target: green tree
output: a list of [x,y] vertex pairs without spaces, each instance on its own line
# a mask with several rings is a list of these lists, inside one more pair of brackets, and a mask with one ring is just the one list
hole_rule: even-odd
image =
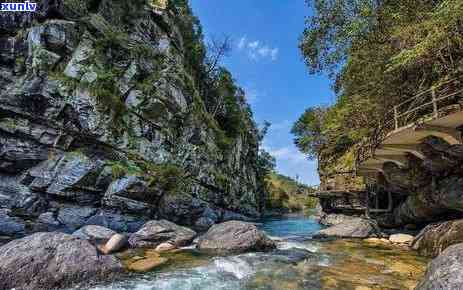
[[463,2],[459,0],[399,0],[395,1],[381,0],[310,0],[307,5],[313,5],[314,14],[307,19],[305,29],[300,40],[300,48],[310,73],[329,73],[333,79],[333,87],[337,97],[336,103],[327,109],[322,118],[315,113],[317,108],[308,109],[295,124],[293,129],[299,149],[310,157],[335,155],[339,157],[350,152],[352,147],[365,137],[372,136],[384,121],[387,114],[394,105],[414,95],[419,91],[430,87],[461,73],[463,65]]
[[311,159],[316,158],[320,152],[327,143],[327,139],[324,133],[324,121],[327,110],[323,108],[317,107],[312,107],[307,109],[304,113],[296,122],[293,126],[291,133],[296,136],[295,143],[299,150],[305,154]]

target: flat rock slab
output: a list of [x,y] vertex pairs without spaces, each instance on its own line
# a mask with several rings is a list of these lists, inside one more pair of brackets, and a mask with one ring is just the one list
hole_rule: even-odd
[[364,239],[363,241],[370,244],[389,244],[391,243],[390,240],[383,238],[366,238],[368,239]]
[[64,233],[52,232],[54,233],[38,233],[21,239],[15,240],[5,245],[0,248],[0,289],[10,289],[14,288],[24,290],[61,289],[87,283],[113,279],[124,270],[122,265],[114,256],[102,256],[98,254],[96,248],[87,241]]
[[239,221],[230,221],[223,223],[214,225],[199,239],[197,247],[201,252],[221,254],[237,253],[241,253],[249,251],[266,251],[275,248],[275,243],[269,238],[253,224]]
[[319,223],[326,226],[333,226],[341,223],[350,221],[354,219],[359,218],[357,217],[344,215],[342,214],[327,214],[320,217]]
[[343,222],[320,231],[313,236],[315,238],[366,238],[374,236],[379,234],[379,229],[377,225],[374,221],[362,218],[352,218],[354,219],[347,220]]

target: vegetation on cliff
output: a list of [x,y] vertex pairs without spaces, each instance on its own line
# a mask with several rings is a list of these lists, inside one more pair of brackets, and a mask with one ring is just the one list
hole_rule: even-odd
[[[0,41],[0,140],[0,182],[5,188],[5,197],[0,200],[0,207],[13,210],[1,217],[12,221],[7,229],[0,229],[0,235],[19,236],[37,231],[64,230],[70,232],[87,224],[108,226],[107,220],[116,221],[110,225],[113,230],[134,232],[146,219],[165,218],[180,224],[203,230],[229,218],[244,219],[243,215],[258,217],[265,207],[265,176],[273,167],[272,158],[258,150],[263,134],[255,123],[244,92],[235,82],[231,73],[221,66],[220,58],[227,52],[227,41],[219,42],[219,51],[207,44],[198,19],[193,14],[187,0],[97,0],[42,0],[35,14],[6,12],[0,14],[0,31],[4,34]],[[25,218],[32,224],[26,228]]]
[[296,212],[315,207],[317,203],[317,199],[307,195],[315,191],[313,187],[306,186],[291,178],[274,172],[272,172],[267,175],[266,182],[268,197],[266,206],[268,210],[274,210],[284,212]]
[[295,142],[299,149],[311,158],[319,157],[321,172],[348,171],[353,165],[353,148],[365,137],[371,135],[394,105],[414,95],[419,91],[436,85],[461,73],[463,69],[463,2],[456,0],[429,0],[383,1],[364,0],[360,1],[329,1],[315,0],[313,4],[315,14],[307,19],[306,26],[301,39],[300,48],[310,73],[329,73],[333,80],[333,88],[337,96],[337,101],[334,105],[308,108],[294,126]]

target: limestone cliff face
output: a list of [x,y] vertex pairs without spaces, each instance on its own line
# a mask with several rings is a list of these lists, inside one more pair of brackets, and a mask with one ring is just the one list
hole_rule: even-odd
[[26,230],[48,230],[62,227],[72,230],[84,224],[102,224],[118,230],[134,230],[143,219],[162,217],[199,228],[206,228],[215,222],[238,217],[233,212],[254,216],[258,215],[262,204],[257,169],[258,147],[257,132],[248,106],[243,99],[236,98],[243,127],[233,138],[227,138],[204,106],[205,98],[197,88],[194,72],[187,64],[185,30],[193,30],[182,21],[185,8],[165,1],[43,0],[36,14],[0,13],[0,208],[8,208],[1,215],[4,219],[20,217],[26,221]]

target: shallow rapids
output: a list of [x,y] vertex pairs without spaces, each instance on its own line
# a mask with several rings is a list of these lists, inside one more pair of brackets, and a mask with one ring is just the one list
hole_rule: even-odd
[[292,216],[283,218],[263,220],[260,226],[268,235],[278,242],[278,250],[268,253],[250,253],[225,257],[213,257],[201,255],[192,249],[186,249],[175,253],[165,254],[169,261],[158,270],[147,274],[135,274],[125,278],[119,282],[95,287],[91,290],[124,290],[128,289],[145,290],[237,290],[260,289],[265,290],[334,289],[351,289],[356,290],[379,289],[412,289],[423,274],[427,260],[418,256],[414,252],[384,245],[369,245],[364,242],[346,240],[327,242],[319,242],[311,239],[311,235],[320,229],[320,225],[308,216]]

